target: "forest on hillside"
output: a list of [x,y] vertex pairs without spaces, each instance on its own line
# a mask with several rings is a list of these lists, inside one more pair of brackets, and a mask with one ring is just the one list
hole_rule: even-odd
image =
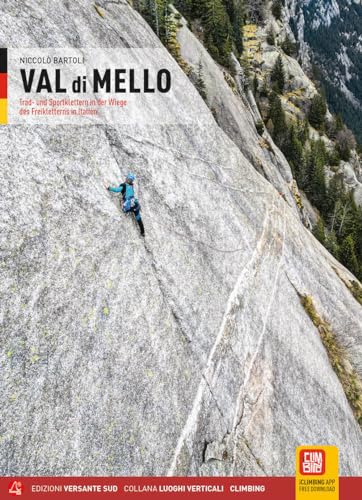
[[[332,110],[335,96],[329,87],[319,83],[319,93],[307,104],[308,112],[304,120],[299,120],[295,123],[288,120],[281,103],[281,97],[285,91],[287,76],[280,56],[270,74],[270,81],[261,87],[245,65],[243,41],[243,30],[245,25],[250,23],[263,24],[266,17],[268,2],[264,0],[174,0],[174,5],[188,21],[192,30],[195,25],[202,27],[202,41],[214,59],[233,75],[233,66],[230,56],[233,52],[243,65],[249,79],[248,83],[253,90],[257,103],[263,100],[268,102],[268,110],[263,123],[256,123],[260,135],[267,128],[276,144],[286,156],[298,185],[305,193],[320,215],[319,220],[313,231],[315,235],[324,246],[353,273],[362,281],[362,208],[356,205],[351,193],[346,190],[342,177],[337,172],[329,182],[326,175],[326,167],[336,170],[341,161],[349,161],[352,153],[358,146],[354,135],[344,122],[340,114],[334,114],[331,119],[327,119],[327,98],[331,100]],[[183,69],[189,74],[191,70],[182,62],[176,37],[180,17],[173,14],[168,0],[137,0],[136,6]],[[310,126],[333,141],[334,147],[332,151],[327,149],[323,140],[311,139],[309,131]],[[281,48],[287,55],[296,56],[298,48],[294,42],[287,37],[281,44]],[[194,83],[203,98],[208,101],[202,74],[202,67],[199,67]],[[282,14],[283,0],[274,0],[271,7],[273,16],[280,21]],[[267,42],[271,45],[275,44],[274,33],[268,33]],[[331,41],[330,51],[337,50]],[[357,119],[362,121],[362,112]]]

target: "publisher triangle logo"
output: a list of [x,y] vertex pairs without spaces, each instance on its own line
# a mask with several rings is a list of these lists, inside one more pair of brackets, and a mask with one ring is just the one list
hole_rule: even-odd
[[23,486],[22,482],[15,480],[9,484],[9,490],[8,490],[11,495],[15,495],[18,496],[22,495],[23,491]]
[[313,500],[318,499],[335,500],[339,500],[338,452],[338,448],[334,446],[302,446],[297,448],[296,453],[296,500]]

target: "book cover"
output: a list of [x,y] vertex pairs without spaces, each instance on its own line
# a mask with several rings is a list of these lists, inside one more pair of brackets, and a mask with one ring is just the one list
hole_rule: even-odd
[[361,491],[362,453],[362,276],[361,43],[362,3],[341,1],[147,0],[0,0],[0,60],[0,497],[43,498],[234,498],[358,500]]

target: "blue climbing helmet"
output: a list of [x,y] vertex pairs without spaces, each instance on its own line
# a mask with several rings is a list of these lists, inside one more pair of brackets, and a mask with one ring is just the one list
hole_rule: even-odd
[[136,177],[135,176],[133,173],[128,173],[127,178],[126,176],[126,180],[131,180],[129,181],[134,182]]

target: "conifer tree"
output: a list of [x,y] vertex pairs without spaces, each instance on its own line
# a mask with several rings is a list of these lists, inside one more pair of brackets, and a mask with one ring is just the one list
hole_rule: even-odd
[[194,17],[194,0],[176,0],[174,3],[179,10],[186,18],[190,18]]
[[[362,207],[356,207],[355,214],[354,213],[355,223],[355,245],[357,256],[362,268]],[[362,269],[359,270],[362,271]]]
[[299,140],[303,146],[305,145],[309,138],[309,125],[307,121],[298,121],[297,126],[297,135]]
[[359,265],[355,249],[355,243],[351,234],[344,239],[340,249],[340,255],[342,263],[354,274],[358,276],[360,272],[360,265]]
[[277,20],[279,20],[281,19],[282,11],[282,4],[281,0],[274,0],[273,4],[272,5],[272,13]]
[[144,6],[140,8],[140,12],[157,35],[165,43],[166,22],[167,10],[169,1],[165,0],[145,0]]
[[326,239],[325,232],[325,228],[324,223],[322,218],[320,217],[312,232],[313,232],[314,236],[324,245],[325,245]]
[[207,98],[206,89],[205,83],[203,77],[203,69],[201,60],[200,59],[198,66],[197,74],[196,79],[195,86],[199,93],[202,98],[206,101]]
[[205,30],[205,39],[207,47],[210,51],[211,55],[220,63],[228,67],[230,66],[230,54],[232,50],[232,29],[230,21],[225,8],[221,0],[207,0],[204,13],[202,17],[203,23]]
[[344,127],[343,119],[342,118],[340,114],[337,114],[336,118],[336,122],[335,128],[336,126],[336,131],[337,133],[343,129]]
[[275,35],[273,27],[271,26],[267,33],[267,43],[270,45],[275,45]]
[[310,199],[321,212],[325,215],[326,185],[325,170],[326,152],[324,144],[322,141],[312,142],[307,165],[307,189],[310,195]]
[[287,130],[285,114],[283,110],[280,98],[274,91],[271,95],[270,100],[269,118],[272,123],[272,135],[274,140],[279,147],[282,147],[286,138],[286,134]]
[[156,28],[156,0],[145,0],[144,5],[141,1],[139,7],[140,12],[147,22],[156,33],[158,35]]
[[[202,18],[207,8],[207,6],[208,0],[191,0],[191,7],[190,9],[192,18]],[[186,0],[177,0],[176,5],[179,5],[179,1],[183,2]],[[181,6],[180,9],[183,13]]]
[[285,143],[283,148],[283,152],[285,155],[292,169],[293,175],[297,180],[299,185],[299,173],[304,174],[304,154],[303,147],[298,137],[296,129],[293,124],[289,129]]
[[244,47],[243,44],[243,27],[245,23],[245,9],[243,0],[234,0],[234,14],[232,18],[233,22],[233,28],[234,40],[236,48],[240,56],[243,52]]
[[339,166],[341,159],[339,152],[337,147],[333,147],[335,148],[329,153],[329,159],[328,161],[329,165],[334,166]]
[[257,96],[258,91],[259,87],[259,84],[258,79],[256,73],[254,74],[253,83],[253,92],[254,96]]
[[292,56],[296,54],[297,49],[296,45],[291,39],[288,35],[287,35],[281,45],[282,50],[289,56]]
[[340,248],[336,235],[334,231],[329,231],[326,235],[324,244],[328,251],[338,260],[340,259]]
[[281,55],[279,55],[272,70],[271,75],[271,81],[273,85],[273,89],[276,93],[281,94],[282,94],[285,86],[285,72],[283,64]]
[[344,126],[342,119],[340,115],[333,115],[332,119],[327,122],[326,132],[328,137],[331,139],[336,139],[337,134],[342,130],[343,130]]
[[342,240],[342,239],[351,234],[354,238],[355,234],[355,225],[356,221],[355,216],[355,205],[352,197],[350,193],[347,193],[344,199],[339,199],[338,202],[339,210],[337,213],[337,226],[336,228],[338,237]]
[[327,110],[326,99],[319,94],[316,94],[312,99],[308,115],[309,122],[314,128],[319,129],[323,127],[325,120]]
[[318,158],[314,165],[314,170],[311,181],[312,200],[319,210],[323,213],[325,212],[324,207],[324,203],[326,191],[326,185],[324,165]]
[[344,197],[344,187],[341,178],[336,175],[335,174],[329,182],[325,203],[325,210],[331,217],[336,215],[334,212],[335,207],[338,200]]
[[233,37],[235,48],[239,55],[241,55],[243,51],[243,27],[245,23],[245,19],[246,15],[245,9],[244,0],[223,0],[227,13],[232,25],[233,33]]

